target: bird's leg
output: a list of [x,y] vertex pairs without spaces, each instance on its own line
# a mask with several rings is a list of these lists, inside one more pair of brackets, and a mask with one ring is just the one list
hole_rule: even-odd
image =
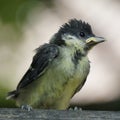
[[33,108],[29,105],[22,105],[21,108],[23,110],[31,111]]

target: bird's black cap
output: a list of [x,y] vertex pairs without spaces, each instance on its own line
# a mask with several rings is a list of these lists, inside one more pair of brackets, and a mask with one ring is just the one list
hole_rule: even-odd
[[71,19],[69,22],[62,25],[58,32],[58,34],[69,33],[73,33],[74,35],[74,33],[83,31],[89,33],[87,34],[91,34],[92,33],[91,26],[87,23],[81,21],[83,20]]
[[77,36],[78,34],[79,36],[80,32],[83,32],[88,35],[92,34],[93,35],[91,27],[89,24],[81,20],[73,19],[72,19],[68,21],[68,23],[63,24],[58,31],[55,36],[56,40],[53,42],[59,45],[60,45],[64,44],[64,40],[63,42],[61,38],[62,36],[62,35],[66,33]]

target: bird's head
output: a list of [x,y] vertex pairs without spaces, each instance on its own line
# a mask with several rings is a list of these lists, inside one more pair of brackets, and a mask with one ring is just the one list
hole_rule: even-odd
[[60,46],[75,47],[77,49],[85,50],[87,53],[93,46],[97,45],[97,44],[105,41],[104,38],[95,36],[92,31],[91,26],[87,23],[83,22],[80,20],[73,19],[69,21],[70,22],[64,24],[54,36],[52,40],[49,42],[56,44]]

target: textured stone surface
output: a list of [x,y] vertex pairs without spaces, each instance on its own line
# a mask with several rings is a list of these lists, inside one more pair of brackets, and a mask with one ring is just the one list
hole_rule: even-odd
[[120,120],[120,113],[118,110],[117,112],[113,111],[83,111],[75,110],[77,111],[68,110],[64,111],[52,110],[38,110],[36,109],[29,112],[24,110],[18,109],[13,109],[1,108],[0,111],[0,120],[39,120],[37,119],[42,120]]

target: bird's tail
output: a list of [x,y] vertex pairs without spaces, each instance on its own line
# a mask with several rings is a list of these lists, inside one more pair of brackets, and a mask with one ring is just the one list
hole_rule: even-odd
[[10,99],[14,99],[18,96],[18,92],[15,90],[13,91],[12,91],[8,93],[6,98],[7,100]]

